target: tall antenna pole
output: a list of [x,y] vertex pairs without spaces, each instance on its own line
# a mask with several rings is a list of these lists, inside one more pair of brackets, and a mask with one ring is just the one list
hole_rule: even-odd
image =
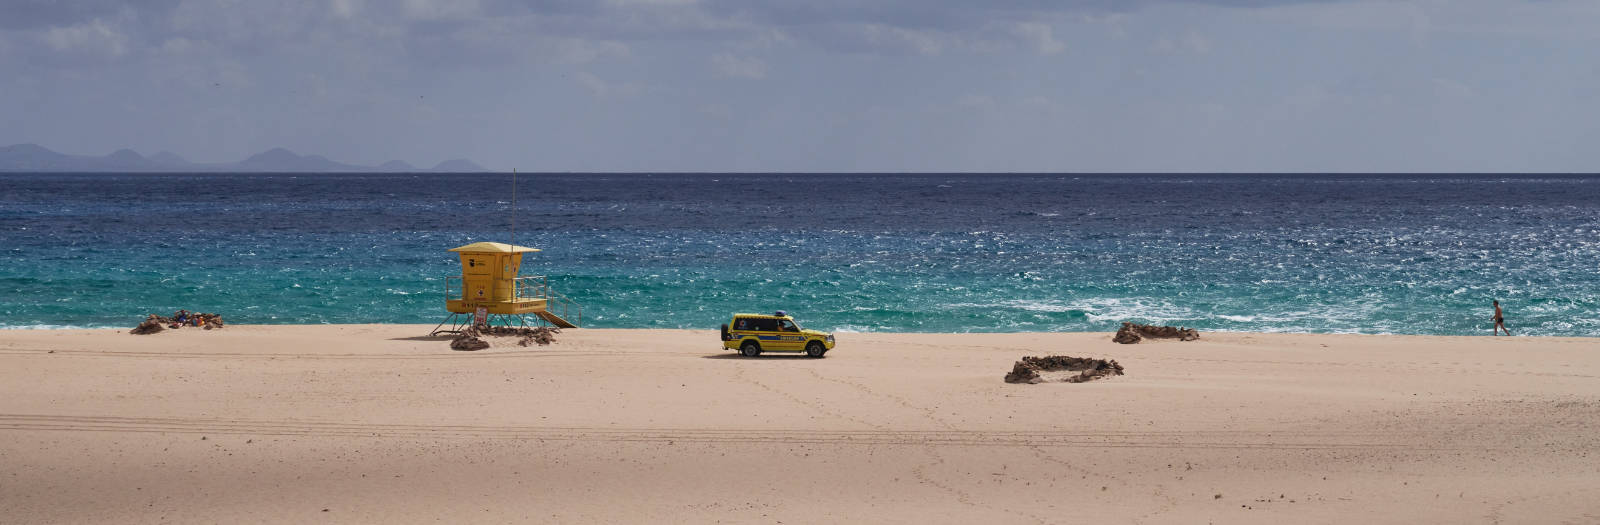
[[511,243],[514,247],[516,244],[515,236],[516,214],[516,198],[517,194],[516,187],[516,179],[517,173],[515,168],[513,168],[512,187],[511,214]]

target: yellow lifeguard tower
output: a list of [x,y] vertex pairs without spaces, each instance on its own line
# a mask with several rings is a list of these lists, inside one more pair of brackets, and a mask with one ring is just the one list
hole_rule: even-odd
[[[432,334],[457,332],[468,326],[493,324],[497,319],[507,326],[527,326],[525,315],[533,314],[543,321],[560,328],[575,328],[581,320],[581,308],[565,296],[551,289],[545,275],[518,277],[523,254],[541,251],[533,248],[493,242],[479,242],[448,250],[458,253],[462,267],[462,275],[446,277],[445,292],[446,306],[451,315],[436,327]],[[445,323],[451,324],[451,330],[442,330]]]

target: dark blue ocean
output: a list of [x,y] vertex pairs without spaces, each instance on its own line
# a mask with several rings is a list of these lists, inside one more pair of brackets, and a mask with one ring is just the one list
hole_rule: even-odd
[[451,247],[479,241],[513,242],[545,250],[525,262],[523,274],[547,274],[553,285],[583,306],[585,327],[713,329],[733,312],[787,310],[809,328],[891,332],[1110,331],[1124,320],[1237,331],[1432,334],[1489,334],[1493,298],[1504,303],[1509,328],[1519,335],[1600,335],[1600,178],[1576,176],[1473,175],[1096,175],[522,174],[513,210],[510,175],[360,174],[0,174],[0,327],[131,327],[147,313],[185,309],[220,312],[232,323],[433,323],[442,319],[444,277],[460,273]]

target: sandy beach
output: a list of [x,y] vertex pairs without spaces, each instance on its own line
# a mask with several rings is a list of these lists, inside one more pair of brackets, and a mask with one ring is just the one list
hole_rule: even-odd
[[[219,331],[185,329],[138,337],[119,330],[0,330],[0,514],[8,523],[289,522],[1187,523],[1600,523],[1600,339],[1205,333],[1200,341],[1116,345],[1107,334],[840,334],[838,348],[822,360],[777,356],[748,359],[720,349],[715,331],[583,329],[563,332],[551,346],[521,348],[504,338],[487,350],[459,353],[418,325],[324,325],[316,326],[231,326]],[[1127,375],[1081,384],[1006,385],[1001,379],[1020,356],[1053,354],[1116,359]]]

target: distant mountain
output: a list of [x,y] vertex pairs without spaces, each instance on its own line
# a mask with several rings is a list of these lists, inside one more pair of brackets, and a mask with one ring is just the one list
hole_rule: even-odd
[[17,170],[54,170],[69,169],[77,159],[73,159],[69,156],[60,154],[34,144],[18,144],[13,146],[0,147],[0,166]]
[[143,164],[151,162],[138,153],[128,149],[120,149],[103,157],[108,162],[114,164]]
[[371,171],[373,168],[338,163],[318,155],[301,156],[283,148],[276,148],[254,155],[234,165],[241,171],[288,172],[333,172],[356,171]]
[[452,159],[440,163],[434,167],[431,171],[440,172],[484,172],[491,171],[467,159]]
[[[257,154],[237,163],[191,163],[179,155],[166,151],[147,157],[128,149],[121,149],[104,156],[85,156],[59,153],[35,144],[18,144],[0,147],[0,172],[230,172],[239,171],[262,172],[338,172],[421,171],[405,161],[394,160],[375,167],[340,163],[319,155],[300,155],[283,148],[276,148]],[[486,168],[466,159],[456,159],[443,162],[430,171],[449,172],[486,172]]]
[[144,171],[154,168],[154,163],[135,152],[125,149],[100,157],[72,155],[62,154],[34,144],[19,144],[0,148],[0,171]]

